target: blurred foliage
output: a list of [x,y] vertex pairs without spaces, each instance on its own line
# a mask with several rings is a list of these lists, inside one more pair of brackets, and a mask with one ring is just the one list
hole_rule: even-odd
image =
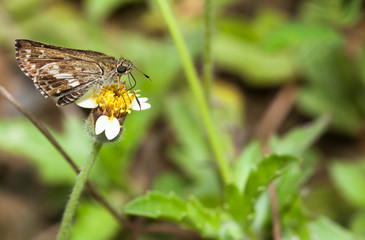
[[[124,210],[124,214],[143,216],[157,220],[167,220],[195,230],[205,237],[217,239],[271,239],[271,217],[267,188],[271,181],[276,185],[283,239],[331,239],[363,239],[365,222],[365,167],[363,159],[351,164],[337,158],[329,164],[330,179],[351,210],[343,219],[330,219],[321,215],[324,211],[308,208],[309,204],[303,200],[304,191],[302,187],[314,173],[320,156],[311,146],[325,131],[330,119],[322,114],[331,114],[331,130],[357,137],[364,127],[365,105],[365,53],[361,36],[362,0],[320,0],[302,1],[297,18],[292,18],[276,10],[261,9],[249,18],[230,15],[230,6],[239,2],[234,0],[216,1],[216,28],[213,42],[217,73],[230,73],[252,88],[273,88],[291,81],[301,81],[300,96],[296,104],[301,112],[316,119],[312,124],[292,129],[283,136],[272,136],[268,142],[272,154],[264,156],[259,142],[253,140],[242,146],[235,146],[234,134],[242,130],[248,109],[244,94],[222,80],[215,84],[215,97],[212,101],[214,120],[218,127],[231,165],[230,171],[233,181],[225,186],[220,180],[195,103],[187,89],[177,51],[166,33],[164,23],[153,1],[107,0],[61,1],[39,0],[3,0],[0,7],[0,44],[11,47],[15,38],[27,38],[67,47],[91,49],[118,57],[120,53],[134,62],[137,67],[152,77],[152,83],[136,74],[141,95],[148,97],[153,109],[129,115],[125,123],[123,139],[118,143],[104,146],[91,177],[92,182],[101,189],[105,198],[118,210]],[[0,119],[0,149],[14,155],[20,155],[30,160],[36,167],[41,179],[50,186],[63,185],[71,187],[76,175],[58,153],[25,118]],[[157,175],[152,179],[151,191],[145,194],[143,187],[129,175],[129,170],[140,146],[147,143],[149,130],[161,121],[167,124],[172,136],[164,147],[165,153],[174,168]],[[71,239],[111,239],[124,231],[103,207],[86,198],[80,204]],[[80,165],[90,148],[88,137],[84,132],[83,121],[72,117],[64,119],[62,132],[52,131],[56,138],[72,158]],[[202,31],[201,16],[183,18],[179,1],[171,1],[194,59],[200,60],[202,48]],[[131,6],[139,8],[138,15],[131,18],[117,15],[117,11]],[[339,215],[338,206],[328,205],[333,218]],[[320,196],[330,198],[332,192],[323,190]],[[347,224],[348,229],[342,228],[336,221]]]

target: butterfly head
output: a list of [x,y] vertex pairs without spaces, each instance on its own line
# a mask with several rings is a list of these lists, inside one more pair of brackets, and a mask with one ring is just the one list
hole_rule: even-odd
[[129,74],[132,70],[134,68],[134,64],[129,60],[121,57],[122,58],[119,58],[117,63],[116,72],[118,75],[122,75]]

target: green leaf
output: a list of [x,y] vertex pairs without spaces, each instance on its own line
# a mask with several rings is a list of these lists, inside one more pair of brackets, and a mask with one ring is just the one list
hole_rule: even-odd
[[311,223],[312,235],[313,239],[327,239],[346,240],[364,240],[365,238],[358,235],[353,234],[330,220],[324,217],[321,218]]
[[98,204],[94,204],[83,202],[78,206],[77,213],[77,217],[73,225],[71,235],[71,239],[77,240],[82,239],[94,240],[107,239],[113,239],[113,238],[119,229],[120,225],[106,209],[102,206]]
[[272,152],[279,154],[290,154],[295,156],[300,157],[304,151],[308,149],[323,133],[328,125],[330,120],[329,116],[323,116],[311,124],[307,126],[296,128],[292,130],[279,140],[275,140],[271,139],[271,144]]
[[258,165],[256,169],[252,171],[248,179],[246,188],[244,196],[247,199],[251,201],[251,198],[255,197],[266,189],[270,182],[277,178],[287,171],[291,167],[292,167],[294,163],[299,163],[299,159],[293,156],[287,155],[279,155],[273,154],[264,158],[260,164]]
[[133,200],[125,206],[124,210],[128,214],[143,216],[158,219],[169,219],[178,223],[186,225],[197,230],[205,237],[218,238],[222,223],[222,212],[218,210],[205,207],[199,200],[192,196],[189,201],[185,202],[174,194],[172,193],[168,194],[164,194],[156,192],[149,192],[149,193]]
[[345,163],[342,161],[337,161],[330,166],[330,170],[331,178],[342,195],[349,203],[355,206],[365,209],[365,166],[364,162],[358,163]]
[[247,214],[247,212],[243,212],[244,196],[242,192],[240,192],[237,186],[233,184],[229,184],[225,186],[225,206],[224,204],[225,210],[227,210],[233,217],[233,218],[239,221],[243,221],[245,220],[247,216],[243,214]]
[[217,237],[219,234],[221,221],[220,218],[220,214],[217,210],[209,209],[202,205],[199,200],[193,197],[192,196],[187,205],[187,217],[194,227],[196,229],[201,233],[203,237]]
[[267,187],[273,180],[279,177],[289,169],[295,163],[299,163],[298,158],[292,156],[286,155],[279,155],[273,154],[266,157],[252,170],[247,182],[245,191],[242,195],[236,185],[231,184],[226,186],[226,196],[227,204],[226,208],[236,220],[240,222],[244,222],[247,220],[252,220],[253,216],[249,214],[251,214],[255,205],[257,198]]
[[233,167],[234,175],[234,182],[238,189],[241,193],[244,192],[247,180],[249,176],[251,170],[253,166],[259,163],[259,162],[263,157],[261,148],[259,142],[253,141],[248,144],[244,149],[238,158]]
[[304,213],[304,207],[299,197],[299,194],[296,194],[296,197],[292,201],[290,205],[287,209],[280,211],[281,223],[283,227],[283,239],[292,239],[309,240],[313,239],[311,237],[309,225],[309,219]]
[[295,199],[299,191],[297,191],[306,180],[308,180],[315,170],[316,163],[318,158],[317,154],[312,154],[306,153],[308,154],[302,155],[304,160],[298,165],[294,166],[290,169],[278,179],[277,184],[277,193],[279,205],[279,209],[283,209],[292,203],[294,197]]
[[155,192],[150,192],[145,195],[137,198],[128,203],[124,208],[125,212],[128,214],[148,217],[153,218],[164,218],[171,219],[177,221],[181,221],[187,214],[187,206],[185,202],[173,193],[166,195],[161,193]]

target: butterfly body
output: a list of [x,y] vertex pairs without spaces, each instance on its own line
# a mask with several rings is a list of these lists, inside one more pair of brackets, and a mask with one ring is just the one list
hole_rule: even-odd
[[57,105],[60,106],[72,103],[84,94],[93,86],[100,86],[117,82],[121,75],[130,74],[135,65],[127,59],[121,58],[117,59],[99,52],[88,50],[82,50],[60,47],[34,41],[22,39],[15,40],[16,58],[20,68],[28,77],[32,79],[35,86],[44,97],[53,96],[58,97]]

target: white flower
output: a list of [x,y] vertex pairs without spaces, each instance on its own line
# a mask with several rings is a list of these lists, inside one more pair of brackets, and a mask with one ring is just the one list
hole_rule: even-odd
[[88,108],[92,109],[97,108],[97,116],[93,115],[96,119],[95,126],[95,134],[98,135],[104,132],[107,139],[112,140],[118,136],[121,130],[120,122],[122,123],[127,114],[131,113],[130,109],[137,111],[144,110],[151,108],[151,104],[147,103],[148,98],[143,97],[139,98],[139,94],[131,93],[127,91],[125,85],[120,88],[115,84],[104,86],[99,94],[95,89],[90,90],[76,102],[77,105],[84,108]]
[[95,127],[95,134],[98,135],[105,131],[105,135],[108,140],[112,140],[116,137],[117,137],[120,131],[120,125],[118,119],[117,119],[113,117],[111,119],[107,116],[106,115],[102,115],[96,120]]
[[144,97],[142,98],[138,98],[138,101],[136,100],[137,98],[135,98],[132,102],[130,107],[131,109],[136,111],[145,110],[151,108],[151,105],[148,103],[147,102],[148,98]]
[[95,88],[91,88],[93,89],[89,89],[84,95],[79,98],[76,102],[77,105],[83,108],[93,109],[97,107],[98,107],[97,99],[93,97],[94,95]]

